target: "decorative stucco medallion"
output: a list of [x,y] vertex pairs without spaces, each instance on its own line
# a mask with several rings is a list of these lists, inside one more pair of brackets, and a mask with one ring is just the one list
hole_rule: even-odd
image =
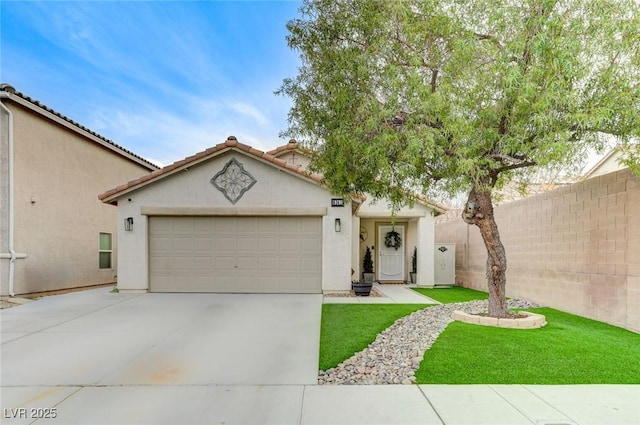
[[211,184],[223,193],[226,198],[234,205],[243,195],[247,191],[258,181],[250,174],[244,170],[243,165],[233,158],[225,165],[223,169],[210,180]]

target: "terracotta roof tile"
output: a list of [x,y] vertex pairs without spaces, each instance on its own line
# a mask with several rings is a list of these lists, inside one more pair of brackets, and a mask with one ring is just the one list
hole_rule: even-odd
[[264,152],[254,148],[250,148],[248,152],[253,155],[261,157],[264,155]]
[[285,163],[285,167],[294,171],[297,171],[301,168],[300,167],[291,163],[287,162]]
[[281,159],[270,156],[265,156],[264,158],[269,160],[275,164],[280,166],[286,168],[287,162]]
[[299,150],[304,150],[297,142],[295,139],[290,139],[287,145],[280,146],[274,149],[267,152],[269,154],[274,156],[278,156],[280,153],[298,149]]

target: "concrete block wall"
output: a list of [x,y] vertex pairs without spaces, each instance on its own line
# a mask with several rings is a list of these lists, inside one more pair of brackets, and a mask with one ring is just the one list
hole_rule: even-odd
[[[496,219],[507,254],[507,296],[529,299],[548,306],[640,332],[640,177],[634,175],[627,169],[594,178],[518,201],[496,207]],[[487,286],[485,273],[486,251],[477,228],[467,225],[459,218],[436,224],[436,239],[437,243],[456,242],[456,282],[460,285],[485,290]]]

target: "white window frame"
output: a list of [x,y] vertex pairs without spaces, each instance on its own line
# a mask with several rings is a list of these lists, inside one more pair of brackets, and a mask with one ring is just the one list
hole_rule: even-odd
[[[99,239],[98,243],[99,259],[98,264],[100,270],[113,270],[113,237],[112,233],[108,232],[99,232]],[[103,235],[109,235],[109,249],[103,249],[102,245],[102,241]],[[102,258],[105,253],[109,253],[109,267],[102,267]]]

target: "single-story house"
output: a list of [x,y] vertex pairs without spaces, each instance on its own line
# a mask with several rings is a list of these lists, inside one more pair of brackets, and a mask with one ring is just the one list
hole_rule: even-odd
[[8,84],[0,84],[0,296],[9,296],[74,288],[115,282],[117,246],[116,231],[116,210],[98,200],[95,196],[124,181],[140,177],[158,169],[155,165],[20,92]]
[[[321,176],[307,171],[309,159],[295,141],[266,153],[238,142],[232,135],[225,142],[99,195],[102,202],[117,206],[119,219],[118,287],[121,292],[209,292],[316,293],[349,290],[351,281],[359,279],[364,252],[368,246],[374,254],[376,279],[382,282],[403,282],[409,280],[412,252],[417,248],[417,284],[434,285],[434,216],[444,211],[444,207],[426,200],[398,211],[393,222],[385,202],[374,203],[363,197],[344,199],[335,196],[323,185]],[[392,229],[399,234],[399,243],[385,247],[385,237]]]

